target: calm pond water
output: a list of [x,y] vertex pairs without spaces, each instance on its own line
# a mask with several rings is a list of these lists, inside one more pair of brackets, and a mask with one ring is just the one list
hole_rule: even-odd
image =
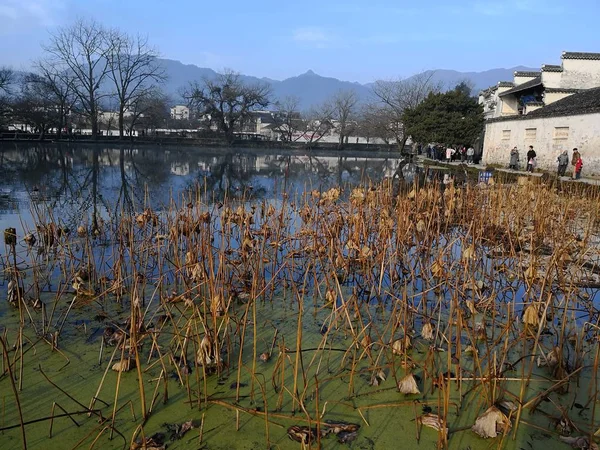
[[[66,145],[31,144],[0,146],[0,228],[13,227],[19,230],[31,223],[32,206],[44,202],[65,225],[73,228],[91,217],[94,211],[104,217],[123,211],[131,213],[142,208],[145,203],[159,210],[167,205],[171,198],[179,199],[180,195],[197,186],[211,194],[213,202],[222,200],[225,196],[267,200],[278,198],[283,191],[295,196],[308,189],[326,189],[333,185],[356,184],[363,182],[377,182],[397,174],[400,169],[401,160],[396,153],[306,153],[272,150],[268,151],[239,149],[134,146]],[[414,166],[404,173],[409,177],[414,176]]]

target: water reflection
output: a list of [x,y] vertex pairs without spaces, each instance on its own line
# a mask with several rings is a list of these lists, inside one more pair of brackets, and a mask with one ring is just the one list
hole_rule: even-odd
[[243,150],[148,147],[105,147],[94,145],[69,146],[32,144],[0,147],[0,227],[15,226],[20,229],[31,223],[32,215],[51,214],[53,219],[73,228],[84,221],[96,229],[99,220],[135,211],[149,205],[158,210],[166,207],[171,199],[185,201],[182,195],[197,187],[207,193],[205,200],[209,202],[221,201],[225,198],[266,199],[278,198],[283,191],[291,196],[298,195],[308,189],[326,189],[332,185],[376,182],[387,177],[403,177],[412,180],[416,172],[415,166],[402,169],[403,161],[393,154],[353,154],[321,153],[301,154],[275,150],[271,152]]

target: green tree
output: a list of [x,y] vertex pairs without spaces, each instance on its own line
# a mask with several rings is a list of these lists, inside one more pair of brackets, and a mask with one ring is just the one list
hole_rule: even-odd
[[478,104],[477,99],[469,95],[471,89],[462,82],[453,90],[443,93],[430,93],[426,99],[416,107],[405,110],[403,117],[403,122],[407,135],[411,136],[413,141],[421,143],[435,142],[450,145],[471,145],[480,135],[483,129],[484,119],[482,106]]

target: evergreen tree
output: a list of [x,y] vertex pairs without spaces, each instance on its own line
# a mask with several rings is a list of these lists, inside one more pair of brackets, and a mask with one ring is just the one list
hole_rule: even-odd
[[403,117],[403,122],[406,134],[411,136],[414,142],[429,143],[434,142],[449,145],[471,145],[480,135],[483,129],[484,119],[482,106],[478,104],[477,99],[470,96],[470,87],[464,83],[460,83],[455,89],[444,93],[430,93],[424,101],[415,107],[405,110]]

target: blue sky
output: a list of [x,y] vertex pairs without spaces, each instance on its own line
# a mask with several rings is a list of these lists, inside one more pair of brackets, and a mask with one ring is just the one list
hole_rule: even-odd
[[25,69],[32,59],[40,55],[40,44],[47,39],[48,31],[71,22],[78,17],[92,17],[105,25],[148,36],[164,57],[215,69],[229,68],[251,75],[281,79],[299,74],[311,69],[321,75],[362,82],[408,76],[426,69],[453,69],[463,71],[476,71],[520,65],[539,67],[542,63],[559,64],[561,51],[600,51],[600,34],[597,29],[600,12],[600,0],[428,0],[423,1],[381,0],[278,0],[177,1],[133,0],[0,0],[0,64]]

